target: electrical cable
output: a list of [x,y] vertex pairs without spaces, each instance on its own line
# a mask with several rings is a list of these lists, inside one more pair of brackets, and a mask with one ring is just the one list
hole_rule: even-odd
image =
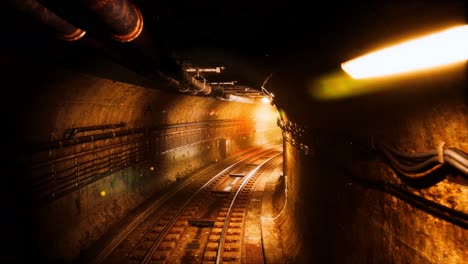
[[[449,165],[457,169],[466,175],[468,174],[468,155],[462,150],[455,148],[443,148],[444,143],[442,141],[437,150],[420,153],[407,153],[385,144],[377,144],[372,146],[383,154],[386,159],[399,174],[413,179],[417,179],[425,177],[444,166]],[[413,193],[400,186],[381,180],[375,180],[359,177],[351,170],[349,174],[352,181],[357,183],[365,187],[377,190],[382,191],[399,199],[434,216],[466,229],[468,229],[468,215],[464,212],[454,209]]]
[[395,185],[383,181],[366,179],[361,177],[356,176],[351,173],[351,180],[365,187],[385,192],[386,193],[404,201],[411,205],[424,211],[434,216],[444,220],[461,227],[461,228],[468,229],[468,214],[448,207],[414,194]]
[[378,144],[377,146],[381,151],[392,166],[394,168],[403,175],[410,178],[418,178],[425,177],[441,167],[445,164],[451,165],[466,175],[468,174],[468,155],[461,150],[454,148],[443,149],[443,142],[438,151],[435,150],[422,153],[408,153],[400,151],[386,144]]

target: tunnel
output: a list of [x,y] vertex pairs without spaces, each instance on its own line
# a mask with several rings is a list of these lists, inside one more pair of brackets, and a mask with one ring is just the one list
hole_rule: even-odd
[[[467,6],[465,1],[348,1],[344,2],[256,1],[28,0],[7,0],[2,11],[2,103],[5,159],[2,187],[2,263],[246,263],[250,264],[319,263],[426,263],[460,264],[468,262],[468,144],[467,63],[468,53]],[[464,35],[450,42],[444,53],[460,47],[464,57],[456,63],[389,77],[356,80],[348,75],[346,64],[374,50],[458,26]],[[395,60],[398,66],[410,64],[404,59],[422,50],[424,59],[437,57],[436,49],[422,47]],[[383,63],[372,70],[387,68]]]

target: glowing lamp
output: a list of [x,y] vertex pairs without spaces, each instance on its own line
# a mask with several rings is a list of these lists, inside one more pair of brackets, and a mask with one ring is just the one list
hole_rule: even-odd
[[459,63],[468,60],[468,24],[462,26],[458,26],[439,32],[395,45],[354,59],[341,64],[341,68],[352,77],[357,79],[386,76],[414,71],[422,70]]
[[261,98],[261,102],[265,104],[267,104],[271,102],[271,99],[269,97],[265,96]]

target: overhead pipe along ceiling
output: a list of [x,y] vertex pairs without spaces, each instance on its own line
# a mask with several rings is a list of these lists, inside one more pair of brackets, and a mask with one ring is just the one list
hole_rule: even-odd
[[27,14],[33,17],[49,28],[53,30],[56,35],[61,39],[68,41],[75,41],[81,39],[86,33],[86,31],[73,25],[67,21],[63,19],[55,13],[35,0],[10,0],[9,2],[18,9]]
[[[203,95],[209,95],[216,98],[224,101],[228,101],[246,103],[256,103],[255,99],[234,94],[230,92],[226,92],[225,88],[221,88],[221,83],[224,85],[235,85],[236,82],[233,81],[229,82],[210,82],[202,75],[199,73],[220,73],[226,68],[221,66],[213,67],[197,67],[185,66],[184,79],[190,83],[189,87],[193,87],[182,91],[184,92],[188,92],[192,94],[196,94],[200,93]],[[211,86],[213,84],[218,85],[218,87]]]
[[141,33],[143,29],[143,17],[139,9],[129,1],[125,0],[81,0],[92,12],[102,19],[102,20],[109,28],[111,30],[113,39],[122,42],[129,42],[137,38]]
[[[60,38],[69,41],[81,39],[87,31],[93,32],[80,43],[89,46],[102,52],[116,62],[157,82],[159,89],[164,89],[170,91],[176,91],[192,95],[207,96],[226,101],[232,101],[246,103],[258,103],[250,95],[242,96],[238,92],[234,93],[224,89],[212,87],[208,81],[200,72],[220,73],[225,67],[207,68],[185,67],[167,56],[161,55],[152,35],[143,28],[143,16],[137,6],[127,0],[75,0],[69,5],[60,1],[50,0],[43,0],[39,3],[35,0],[10,0],[19,9],[37,18],[44,24],[54,28]],[[114,44],[101,38],[104,29],[110,31],[110,37],[119,43],[129,43],[130,47]],[[78,27],[73,26],[69,21],[87,29],[86,31]]]

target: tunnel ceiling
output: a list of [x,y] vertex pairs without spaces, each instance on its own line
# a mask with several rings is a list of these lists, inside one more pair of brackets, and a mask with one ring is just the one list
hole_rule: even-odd
[[[140,9],[144,19],[144,31],[153,41],[145,43],[143,56],[131,46],[113,42],[102,35],[99,26],[88,30],[88,45],[58,40],[33,19],[14,10],[6,11],[2,19],[12,27],[7,28],[9,41],[2,44],[5,50],[16,49],[22,54],[30,54],[44,61],[61,61],[73,66],[79,65],[83,58],[107,56],[137,73],[151,78],[156,68],[177,79],[181,78],[173,70],[178,66],[208,68],[224,67],[220,73],[202,73],[203,77],[216,88],[234,95],[256,98],[262,97],[261,87],[279,94],[283,99],[290,97],[294,100],[308,95],[304,84],[313,76],[319,76],[329,71],[339,69],[340,63],[391,40],[404,38],[410,35],[457,23],[463,18],[464,1],[452,1],[445,3],[438,1],[408,1],[396,3],[391,1],[358,1],[309,3],[301,1],[283,2],[265,1],[152,1],[134,0],[135,5]],[[92,25],[93,20],[80,14],[79,8],[73,8],[79,1],[68,2],[68,18],[75,25],[82,26]],[[40,0],[42,4],[61,14],[60,1]],[[158,61],[144,61],[148,54],[156,54]],[[84,61],[81,68],[89,69],[94,66]],[[113,76],[117,80],[123,76]],[[291,87],[284,87],[286,82]]]

